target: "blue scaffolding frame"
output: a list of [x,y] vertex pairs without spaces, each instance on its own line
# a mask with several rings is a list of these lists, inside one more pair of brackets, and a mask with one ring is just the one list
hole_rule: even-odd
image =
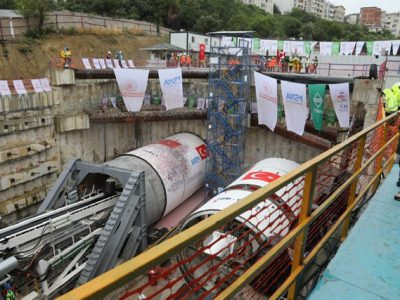
[[[217,194],[243,173],[244,169],[245,139],[245,130],[247,122],[248,108],[248,104],[250,100],[250,86],[251,82],[250,61],[250,49],[249,40],[252,36],[252,32],[244,32],[234,35],[236,39],[234,47],[210,46],[210,61],[208,107],[207,147],[209,155],[207,162],[206,173],[206,187],[210,196]],[[219,34],[215,32],[214,36]]]

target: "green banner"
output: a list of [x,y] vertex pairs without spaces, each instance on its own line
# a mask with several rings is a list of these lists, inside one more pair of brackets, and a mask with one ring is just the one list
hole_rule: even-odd
[[373,47],[373,43],[375,42],[371,41],[366,41],[367,53],[367,55],[372,55]]
[[304,44],[304,48],[306,56],[310,56],[311,54],[311,41],[305,41]]
[[329,109],[328,111],[327,109],[326,116],[326,121],[328,126],[329,124],[333,126],[335,126],[336,120],[336,114],[334,110],[333,109]]
[[278,40],[278,50],[282,50],[284,45],[284,41],[282,40]]
[[332,54],[330,55],[335,56],[339,56],[340,50],[340,42],[333,42],[332,45]]
[[322,130],[323,122],[324,104],[326,84],[310,84],[309,87],[309,94],[311,113],[311,117],[313,121],[315,129],[320,130]]
[[260,50],[260,39],[258,38],[254,38],[253,43],[254,45],[253,50]]

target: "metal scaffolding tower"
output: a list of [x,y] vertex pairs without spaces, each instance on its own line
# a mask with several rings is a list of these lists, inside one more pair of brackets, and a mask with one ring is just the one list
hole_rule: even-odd
[[[218,194],[229,184],[243,173],[244,165],[245,141],[245,129],[247,121],[248,104],[250,99],[250,85],[251,81],[250,62],[250,45],[253,32],[217,32],[211,34],[210,63],[209,81],[208,114],[207,147],[209,154],[209,158],[207,162],[206,181],[207,190],[213,195]],[[225,35],[234,37],[230,47],[217,46],[213,46],[213,36],[221,37]]]

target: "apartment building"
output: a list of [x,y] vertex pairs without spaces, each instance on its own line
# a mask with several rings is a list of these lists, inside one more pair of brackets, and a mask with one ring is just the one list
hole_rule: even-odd
[[241,0],[246,4],[251,4],[256,6],[262,9],[268,13],[273,13],[273,0]]
[[354,13],[352,14],[347,15],[344,17],[344,21],[350,24],[356,25],[357,23],[358,25],[359,15],[358,13]]
[[391,32],[394,36],[399,37],[400,37],[400,12],[396,12],[398,13],[386,13],[384,19],[383,23],[383,27]]
[[279,8],[282,13],[289,12],[294,8],[298,8],[310,13],[321,18],[329,20],[343,22],[345,14],[345,8],[342,6],[337,6],[327,1],[323,0],[275,0],[275,3]]
[[383,27],[383,22],[385,14],[386,13],[379,8],[377,7],[363,7],[360,9],[359,24],[365,26],[369,28],[369,31],[375,32],[380,31]]

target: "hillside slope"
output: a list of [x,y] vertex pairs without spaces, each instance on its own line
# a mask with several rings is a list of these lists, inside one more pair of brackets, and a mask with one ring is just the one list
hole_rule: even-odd
[[160,39],[146,36],[137,36],[129,32],[118,33],[112,32],[104,32],[98,33],[92,32],[90,33],[77,33],[65,35],[59,34],[50,35],[40,39],[26,39],[20,42],[7,43],[0,45],[0,79],[17,79],[22,78],[26,79],[33,78],[42,77],[47,74],[49,67],[49,60],[53,57],[59,57],[61,49],[65,46],[69,47],[74,57],[104,57],[109,49],[114,56],[117,50],[121,50],[126,58],[139,59],[143,59],[147,57],[147,53],[138,50],[140,48],[152,45],[160,42]]

